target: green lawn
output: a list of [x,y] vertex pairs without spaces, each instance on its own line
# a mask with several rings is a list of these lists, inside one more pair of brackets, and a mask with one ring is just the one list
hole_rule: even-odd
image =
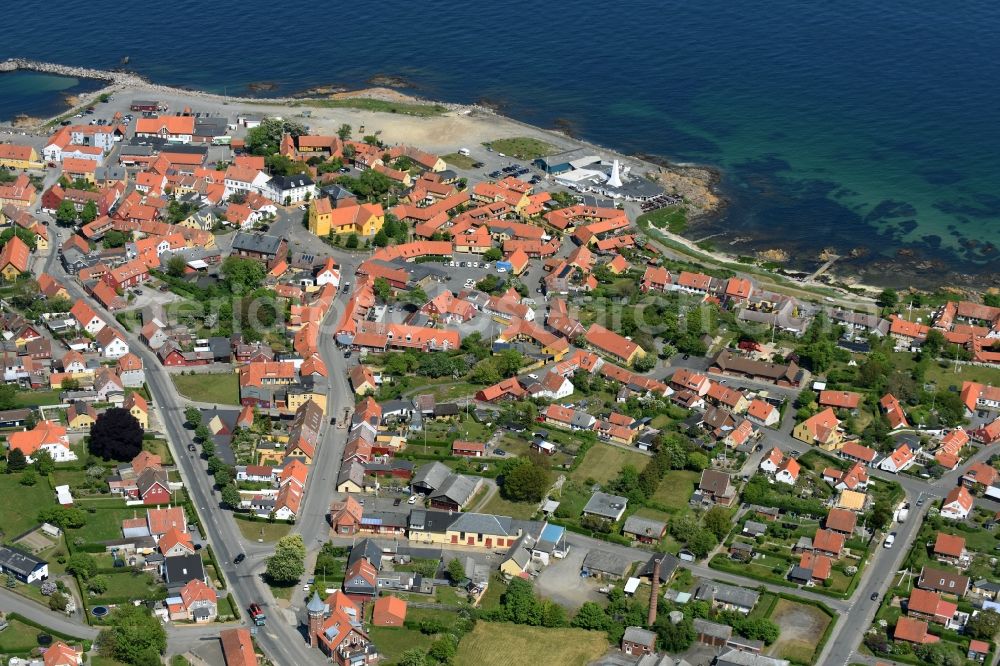
[[499,139],[482,144],[496,151],[515,158],[525,160],[532,160],[552,153],[554,149],[553,145],[541,140],[528,137],[511,137],[513,138]]
[[686,507],[700,478],[700,473],[686,470],[671,470],[661,481],[656,491],[650,499],[657,504],[673,510],[680,510]]
[[238,373],[200,373],[191,375],[181,375],[173,374],[171,377],[179,393],[193,401],[231,405],[239,405],[239,396]]
[[437,637],[433,635],[426,635],[417,630],[410,629],[403,627],[385,627],[371,626],[369,633],[370,638],[378,647],[381,656],[387,664],[395,664],[406,650],[417,648],[426,651]]
[[268,543],[276,542],[282,537],[287,535],[291,530],[292,526],[286,523],[270,523],[263,519],[252,522],[247,520],[237,519],[236,524],[244,538],[250,541],[256,541],[261,538]]
[[309,106],[325,108],[354,108],[369,111],[417,116],[424,117],[443,115],[448,109],[444,106],[436,104],[426,104],[402,102],[392,102],[378,99],[366,98],[344,98],[342,99],[313,99],[303,100],[301,104]]
[[42,405],[55,405],[61,402],[59,396],[61,391],[57,389],[56,390],[38,391],[18,391],[15,396],[18,407],[32,407]]
[[449,166],[464,169],[471,169],[476,160],[468,156],[462,155],[456,152],[440,156]]
[[[963,381],[972,381],[1000,386],[1000,369],[990,367],[966,365],[955,367],[952,363],[942,368],[938,362],[933,362],[927,368],[925,375],[925,383],[935,383],[939,390],[944,390],[953,385],[960,389]],[[908,371],[914,367],[915,363],[913,355],[907,352],[892,353],[892,361],[898,369]]]
[[[121,524],[122,520],[134,517],[144,517],[146,512],[143,507],[128,508],[123,506],[116,508],[110,508],[103,506],[93,513],[87,512],[87,522],[82,528],[67,530],[67,537],[71,541],[78,537],[82,537],[88,543],[96,543],[121,538]],[[120,504],[122,500],[117,500]]]
[[670,232],[676,234],[681,234],[686,230],[687,218],[687,213],[685,208],[679,206],[659,209],[642,214],[639,219],[643,222],[647,222],[660,229],[666,228]]
[[13,538],[38,525],[36,518],[39,510],[55,504],[54,495],[46,479],[40,478],[34,486],[24,486],[20,484],[21,474],[0,475],[0,532],[7,538]]
[[101,595],[93,598],[91,604],[98,603],[103,599],[111,600],[124,598],[135,599],[161,599],[165,594],[165,589],[156,584],[152,576],[146,572],[135,576],[131,571],[107,575],[109,583],[107,591]]
[[162,439],[143,440],[143,449],[149,452],[160,456],[161,460],[164,465],[170,465],[174,463],[167,441]]
[[511,662],[511,655],[517,655],[517,662],[537,666],[582,666],[596,659],[605,653],[609,647],[606,634],[602,632],[563,628],[556,629],[480,621],[472,632],[463,637],[454,663],[458,666],[508,666]]
[[570,474],[570,478],[585,484],[587,479],[592,479],[598,483],[603,484],[615,478],[624,466],[630,464],[641,471],[649,461],[649,457],[637,451],[624,449],[602,443],[597,443],[588,450],[582,463]]
[[529,520],[537,509],[537,504],[533,503],[514,502],[503,499],[498,492],[481,510],[481,512],[497,515],[504,515],[519,519]]
[[10,619],[8,628],[0,633],[0,653],[14,654],[15,653],[25,653],[31,651],[33,648],[38,647],[37,636],[44,632],[33,626],[24,623],[16,619]]

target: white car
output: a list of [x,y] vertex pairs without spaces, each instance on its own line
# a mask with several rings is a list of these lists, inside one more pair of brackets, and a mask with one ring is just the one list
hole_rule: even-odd
[[507,271],[508,270],[504,267],[498,267],[496,270],[497,273],[506,273]]
[[419,496],[413,495],[407,501],[408,504],[413,505],[417,502]]
[[479,268],[479,262],[472,262],[472,264],[471,264],[473,268]]

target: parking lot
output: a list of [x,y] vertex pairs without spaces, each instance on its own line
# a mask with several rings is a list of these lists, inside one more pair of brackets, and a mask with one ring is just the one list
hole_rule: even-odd
[[572,547],[566,557],[561,559],[551,559],[550,564],[542,569],[535,580],[535,585],[539,594],[567,607],[575,610],[588,601],[600,602],[606,596],[597,590],[605,584],[591,578],[581,578],[580,573],[588,549],[580,547]]

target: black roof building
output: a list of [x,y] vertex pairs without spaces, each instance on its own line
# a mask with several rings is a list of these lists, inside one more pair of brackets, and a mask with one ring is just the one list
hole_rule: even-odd
[[163,576],[167,586],[168,592],[176,592],[193,579],[199,579],[207,583],[205,571],[201,557],[197,554],[167,557],[163,564]]

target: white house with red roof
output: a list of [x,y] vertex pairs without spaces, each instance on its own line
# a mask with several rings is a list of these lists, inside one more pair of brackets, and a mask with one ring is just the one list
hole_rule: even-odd
[[943,502],[940,513],[941,517],[954,520],[963,520],[967,518],[973,507],[974,502],[973,497],[966,487],[962,486],[957,486],[948,493]]
[[882,470],[893,473],[898,473],[910,467],[915,461],[915,455],[908,445],[904,443],[895,449],[893,453],[883,459],[878,466]]

